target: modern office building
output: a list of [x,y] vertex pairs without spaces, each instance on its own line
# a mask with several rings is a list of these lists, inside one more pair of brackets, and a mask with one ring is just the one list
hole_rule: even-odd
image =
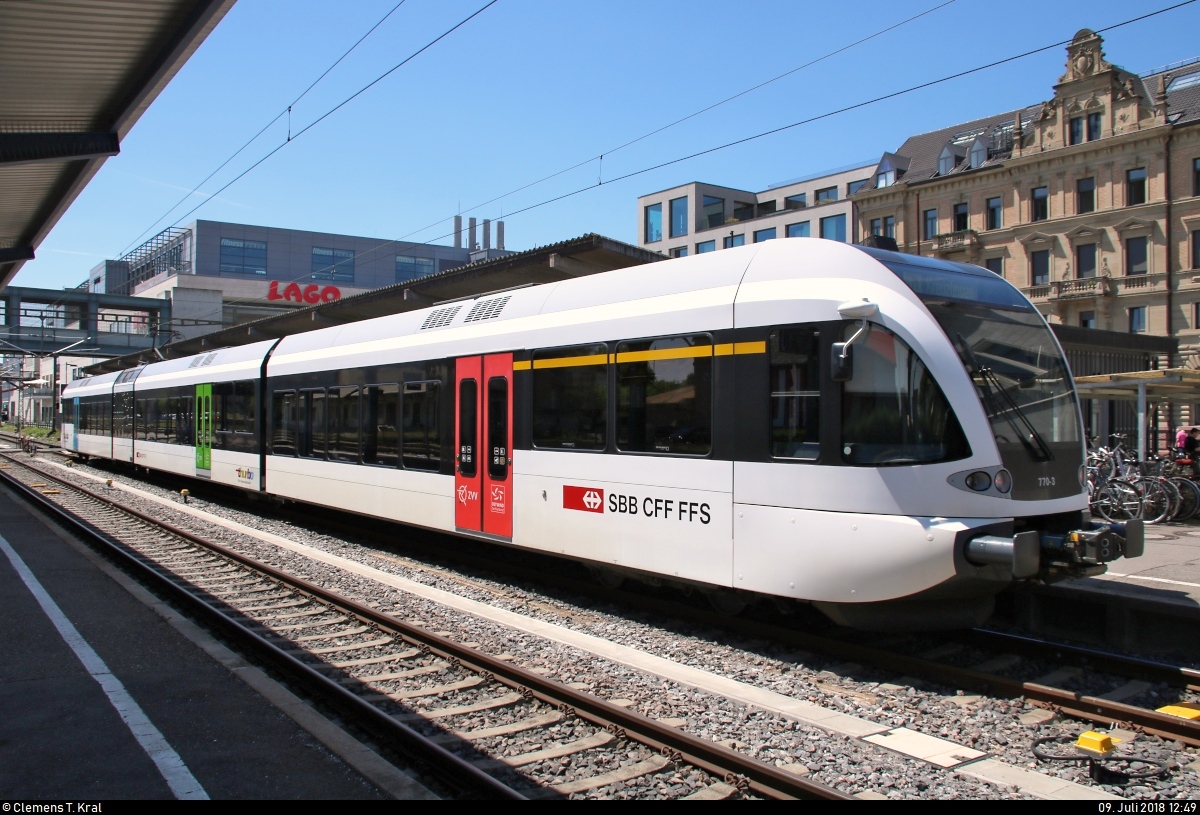
[[698,182],[694,182],[638,197],[639,245],[673,258],[784,237],[820,237],[848,242],[857,233],[853,206],[849,199],[869,179],[875,162],[861,162],[850,166],[774,185],[761,193]]
[[177,339],[194,337],[233,325],[423,277],[478,260],[505,256],[503,221],[496,221],[496,246],[492,248],[492,222],[470,218],[464,235],[462,219],[455,217],[455,244],[451,246],[199,220],[181,228],[168,228],[117,260],[107,260],[93,268],[85,287],[92,291],[171,300],[172,329]]

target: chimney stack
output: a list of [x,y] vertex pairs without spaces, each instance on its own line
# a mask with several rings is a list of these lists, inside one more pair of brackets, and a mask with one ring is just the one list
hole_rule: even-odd
[[468,250],[473,252],[477,248],[476,241],[476,218],[470,217],[468,220]]
[[462,248],[462,219],[461,215],[456,215],[454,218],[454,248],[458,249]]
[[490,225],[491,223],[489,219],[483,219],[482,224],[482,247],[484,251],[490,250],[490,244],[491,232]]
[[505,249],[504,228],[504,222],[501,220],[497,220],[496,225],[497,249],[502,251]]

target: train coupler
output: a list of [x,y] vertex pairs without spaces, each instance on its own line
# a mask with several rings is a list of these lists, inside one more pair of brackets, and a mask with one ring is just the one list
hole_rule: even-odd
[[1093,576],[1104,573],[1106,564],[1121,558],[1139,557],[1143,554],[1145,541],[1144,522],[1139,519],[1120,524],[1108,524],[1088,523],[1086,529],[1079,529],[1060,535],[1042,533],[1040,537],[1043,565],[1042,578],[1050,582],[1067,578]]

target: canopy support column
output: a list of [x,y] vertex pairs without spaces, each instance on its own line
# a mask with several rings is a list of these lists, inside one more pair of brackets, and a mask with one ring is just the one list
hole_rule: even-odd
[[1138,425],[1137,448],[1139,461],[1146,461],[1146,423],[1147,407],[1146,382],[1139,382],[1137,386],[1137,417]]

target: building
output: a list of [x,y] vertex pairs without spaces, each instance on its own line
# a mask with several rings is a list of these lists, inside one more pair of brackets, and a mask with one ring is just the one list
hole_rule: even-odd
[[85,286],[91,291],[171,300],[171,328],[176,338],[191,338],[227,327],[435,274],[479,260],[505,256],[503,221],[496,222],[496,247],[491,247],[491,221],[485,220],[477,227],[476,218],[469,219],[464,242],[462,218],[455,216],[455,245],[449,246],[199,220],[181,228],[168,228],[117,260],[106,260],[93,269]]
[[818,237],[846,241],[857,233],[854,212],[849,198],[870,179],[875,166],[870,161],[775,185],[760,193],[703,183],[694,182],[638,197],[639,245],[671,257],[679,257],[783,237]]
[[1193,356],[1200,336],[1200,126],[1200,58],[1140,77],[1106,61],[1099,35],[1084,28],[1069,43],[1065,70],[1048,101],[911,137],[893,152],[884,153],[855,199],[860,240],[873,233],[893,235],[902,251],[983,265],[1017,285],[1053,323],[1175,337]]

